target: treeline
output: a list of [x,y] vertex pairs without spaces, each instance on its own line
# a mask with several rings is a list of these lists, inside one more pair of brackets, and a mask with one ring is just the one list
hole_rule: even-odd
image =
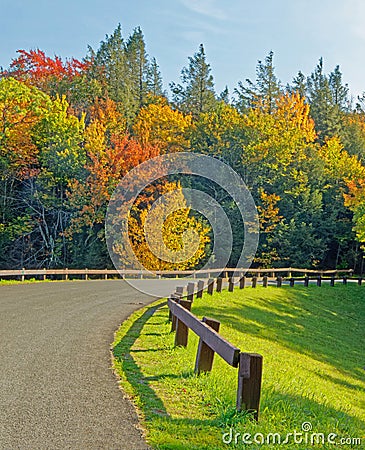
[[[242,177],[254,196],[260,217],[260,244],[255,260],[256,266],[351,267],[362,272],[363,251],[361,246],[365,239],[365,95],[353,101],[338,66],[326,75],[321,59],[309,76],[299,72],[290,84],[284,86],[275,75],[272,52],[256,66],[256,79],[241,81],[231,94],[227,88],[220,94],[215,91],[213,76],[202,45],[182,70],[180,83],[169,83],[170,93],[164,91],[161,74],[156,59],[148,57],[142,32],[139,27],[125,40],[119,25],[112,35],[106,37],[97,50],[90,48],[83,60],[51,58],[39,50],[21,51],[0,77],[0,268],[36,267],[111,267],[111,262],[105,246],[104,222],[108,201],[119,180],[136,165],[160,154],[183,151],[203,153],[219,158],[232,166]],[[237,217],[237,209],[220,189],[202,179],[190,177],[179,181],[168,179],[158,184],[156,193],[162,193],[186,185],[204,190],[217,199],[231,219],[235,244],[230,263],[235,263],[243,243],[243,225]],[[145,258],[149,268],[169,268],[147,254],[146,245],[139,232],[144,226],[145,215],[156,196],[147,192],[131,214],[131,237],[135,252]],[[204,248],[199,248],[200,261],[208,254],[212,239],[204,219],[188,210],[174,216],[170,249],[179,249],[178,238],[187,223],[198,228]],[[179,205],[186,206],[182,195]],[[199,262],[195,257],[190,266]]]

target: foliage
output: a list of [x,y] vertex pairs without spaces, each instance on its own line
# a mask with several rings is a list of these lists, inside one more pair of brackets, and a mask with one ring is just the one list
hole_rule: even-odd
[[[0,72],[0,265],[4,267],[43,266],[111,266],[104,239],[105,214],[112,193],[121,178],[135,166],[157,155],[182,151],[202,153],[220,159],[233,167],[249,187],[258,207],[261,224],[261,235],[255,266],[296,265],[323,267],[351,267],[361,272],[363,268],[363,193],[365,142],[365,93],[354,106],[338,65],[327,75],[322,58],[308,77],[300,71],[285,89],[275,73],[273,51],[257,63],[255,81],[239,82],[231,100],[227,86],[220,95],[215,92],[212,71],[202,44],[181,71],[181,83],[170,83],[171,99],[167,98],[157,60],[148,55],[144,35],[139,26],[126,38],[119,24],[112,34],[106,36],[97,49],[90,48],[83,60],[49,57],[41,50],[20,50],[8,69]],[[182,186],[201,189],[216,199],[227,213],[232,227],[234,243],[229,264],[236,264],[244,242],[244,227],[238,209],[222,189],[205,179],[187,177],[181,180]],[[175,179],[161,180],[144,193],[132,215],[135,222],[134,241],[157,194],[168,193],[169,183],[179,181]],[[200,217],[186,208],[168,218],[171,225],[176,222],[176,233],[184,220],[203,230],[205,226]],[[140,255],[144,254],[146,243],[141,241],[141,249],[136,250]]]

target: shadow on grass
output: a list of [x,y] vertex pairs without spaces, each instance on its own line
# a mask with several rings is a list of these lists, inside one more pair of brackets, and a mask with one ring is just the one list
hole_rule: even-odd
[[[136,363],[131,353],[147,351],[153,351],[156,356],[156,361],[160,361],[158,353],[166,350],[166,348],[144,349],[132,349],[135,342],[143,333],[143,329],[146,324],[158,327],[162,323],[150,320],[154,313],[164,305],[148,307],[140,317],[133,322],[129,329],[113,349],[115,359],[123,371],[126,381],[133,387],[135,402],[143,414],[146,426],[154,448],[159,449],[181,450],[190,449],[220,449],[225,447],[222,443],[222,434],[226,432],[228,427],[247,428],[254,432],[260,429],[260,424],[252,423],[248,417],[236,413],[233,405],[223,408],[216,407],[212,412],[211,419],[197,419],[189,416],[189,404],[186,405],[186,417],[171,417],[167,410],[164,402],[149,383],[154,382],[161,382],[165,379],[187,379],[196,375],[191,371],[182,371],[154,376],[144,376],[143,367]],[[278,426],[278,433],[291,432],[296,429],[300,431],[301,424],[306,420],[312,422],[315,429],[317,418],[326,418],[325,422],[320,421],[322,429],[317,432],[330,433],[334,431],[345,434],[351,431],[351,427],[354,422],[354,418],[342,412],[300,395],[292,395],[270,390],[262,393],[261,419],[264,427],[271,423],[271,432],[275,431],[272,427]],[[333,430],[333,423],[341,423],[341,429]],[[227,317],[231,322],[234,311],[230,311]],[[156,333],[152,335],[164,337],[166,332]],[[169,399],[167,404],[170,409],[174,399]],[[286,312],[282,305],[276,305],[281,311]],[[273,317],[264,319],[270,324]],[[209,438],[209,443],[205,444],[204,440]],[[232,326],[239,326],[238,322]],[[275,424],[271,422],[275,418]]]
[[[348,374],[364,379],[365,372],[362,368],[365,364],[363,349],[365,345],[365,289],[354,286],[339,286],[334,288],[328,287],[309,287],[283,288],[277,291],[278,297],[264,295],[265,291],[260,289],[260,296],[256,291],[252,297],[249,288],[242,291],[235,290],[235,294],[227,293],[220,301],[220,306],[214,306],[214,296],[210,298],[205,296],[206,304],[195,305],[193,312],[198,316],[205,315],[209,309],[209,315],[220,320],[224,324],[235,329],[240,332],[271,341],[277,342],[286,347],[307,355],[316,360],[328,363]],[[223,310],[221,301],[227,303],[227,308]],[[279,294],[285,290],[285,298]]]

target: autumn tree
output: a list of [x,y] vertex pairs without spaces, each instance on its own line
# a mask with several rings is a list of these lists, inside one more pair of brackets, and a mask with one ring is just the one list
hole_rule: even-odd
[[143,146],[148,144],[159,147],[161,153],[166,153],[187,150],[190,148],[190,144],[188,132],[192,124],[192,119],[191,115],[185,115],[178,111],[171,108],[164,99],[160,100],[145,107],[140,110],[133,127],[134,133]]
[[[173,183],[165,183],[162,192],[156,191],[159,197],[153,196],[147,206],[142,209],[135,205],[130,212],[128,226],[129,239],[134,252],[142,266],[149,270],[177,270],[196,269],[209,253],[209,226],[192,215],[185,199],[180,185]],[[128,268],[128,261],[126,257],[126,265]]]

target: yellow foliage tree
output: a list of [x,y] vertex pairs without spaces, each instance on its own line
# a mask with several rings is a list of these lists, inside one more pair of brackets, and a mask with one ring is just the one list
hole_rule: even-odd
[[[181,186],[174,183],[166,183],[163,188],[163,194],[155,203],[149,202],[136,203],[129,214],[128,223],[128,238],[135,255],[140,263],[148,270],[183,270],[197,268],[207,255],[210,241],[209,235],[210,227],[192,215],[191,210],[187,205]],[[128,266],[129,255],[122,255],[126,260]]]
[[165,100],[161,99],[156,103],[152,103],[140,110],[133,127],[133,131],[142,145],[150,144],[159,147],[161,154],[187,150],[190,146],[190,142],[187,136],[187,130],[192,126],[192,119],[191,115],[185,115],[178,111],[172,109],[167,104]]

